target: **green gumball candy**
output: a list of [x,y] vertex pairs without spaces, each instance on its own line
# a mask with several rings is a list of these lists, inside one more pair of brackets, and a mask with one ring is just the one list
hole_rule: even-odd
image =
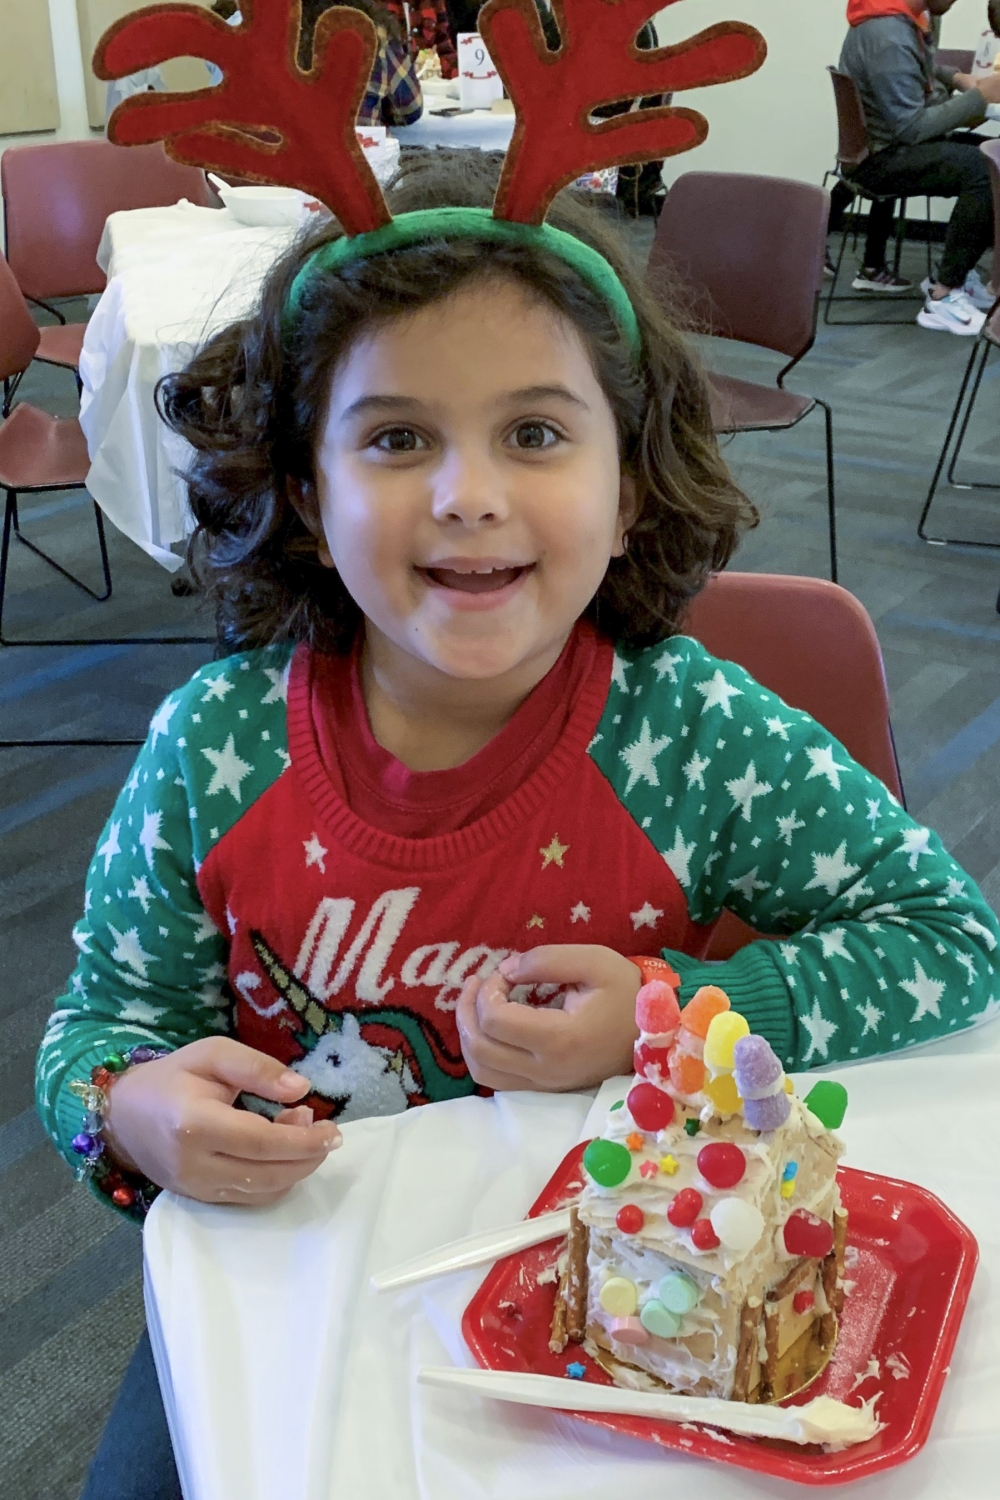
[[839,1128],[845,1116],[848,1100],[847,1090],[842,1084],[833,1080],[825,1079],[817,1082],[805,1098],[804,1102],[806,1106],[821,1122],[827,1129],[834,1130]]
[[632,1163],[632,1155],[626,1147],[617,1142],[597,1138],[588,1144],[583,1157],[583,1167],[594,1182],[603,1187],[612,1188],[621,1184],[628,1177]]

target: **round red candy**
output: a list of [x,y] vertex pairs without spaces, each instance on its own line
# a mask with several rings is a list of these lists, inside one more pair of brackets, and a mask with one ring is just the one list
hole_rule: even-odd
[[675,991],[662,980],[653,980],[641,987],[637,995],[635,1017],[639,1029],[647,1034],[662,1035],[676,1030],[680,1023],[680,1011]]
[[669,1222],[677,1228],[689,1228],[697,1219],[703,1205],[702,1195],[694,1188],[684,1188],[677,1193],[669,1205],[666,1212]]
[[627,1097],[627,1106],[637,1126],[643,1131],[656,1132],[669,1126],[673,1119],[675,1106],[671,1096],[651,1082],[642,1082],[633,1086]]
[[712,1187],[722,1190],[731,1189],[739,1183],[745,1174],[746,1160],[742,1149],[736,1144],[729,1142],[713,1142],[703,1147],[697,1157],[698,1169],[702,1176]]
[[801,1209],[795,1211],[784,1225],[784,1246],[790,1255],[821,1259],[825,1257],[833,1247],[834,1237],[832,1225],[813,1214]]
[[812,1309],[815,1301],[814,1295],[811,1290],[800,1290],[793,1295],[793,1308],[795,1313],[801,1315]]
[[616,1224],[621,1232],[627,1234],[638,1234],[642,1229],[645,1222],[645,1215],[641,1208],[633,1204],[625,1204],[618,1212],[616,1216]]
[[691,1231],[692,1242],[699,1250],[710,1250],[718,1247],[720,1241],[709,1219],[700,1217],[693,1225]]

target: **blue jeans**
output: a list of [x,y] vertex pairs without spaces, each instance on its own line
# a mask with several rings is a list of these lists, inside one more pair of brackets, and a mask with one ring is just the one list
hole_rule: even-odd
[[87,1478],[81,1500],[183,1500],[151,1349],[148,1332],[144,1331],[124,1377]]

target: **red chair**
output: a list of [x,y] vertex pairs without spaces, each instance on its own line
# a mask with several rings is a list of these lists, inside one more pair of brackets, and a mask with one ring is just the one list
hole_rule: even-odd
[[[889,716],[888,695],[880,647],[870,617],[855,596],[832,583],[807,577],[726,572],[714,578],[692,603],[685,629],[714,655],[737,663],[791,706],[809,713],[841,742],[854,759],[879,778],[901,803],[904,799]],[[707,957],[724,960],[749,942],[763,937],[727,910],[716,928]]]
[[771,387],[710,372],[713,423],[718,433],[788,430],[819,406],[824,411],[830,568],[833,581],[837,573],[832,411],[822,399],[784,390],[784,379],[811,348],[815,338],[817,305],[825,254],[830,195],[817,186],[780,178],[740,174],[699,172],[682,175],[670,189],[658,222],[647,271],[652,287],[661,287],[672,302],[678,283],[691,294],[698,331],[775,351],[789,358]]
[[97,592],[47,554],[21,532],[17,496],[56,490],[84,488],[89,465],[86,441],[77,419],[59,419],[25,402],[12,405],[15,391],[39,344],[39,334],[7,262],[0,257],[0,371],[4,392],[0,433],[0,486],[6,493],[0,558],[0,646],[35,644],[8,641],[2,634],[3,608],[12,535],[90,597],[101,603],[111,596],[112,586],[102,514],[95,501],[94,507],[104,580],[104,592]]
[[201,206],[215,206],[203,171],[171,161],[160,144],[125,148],[100,139],[10,147],[0,157],[0,189],[3,197],[7,260],[23,295],[53,313],[61,326],[42,330],[37,358],[73,369],[78,365],[85,324],[68,324],[51,299],[101,293],[107,282],[95,259],[106,220],[114,211],[170,205],[184,197]]

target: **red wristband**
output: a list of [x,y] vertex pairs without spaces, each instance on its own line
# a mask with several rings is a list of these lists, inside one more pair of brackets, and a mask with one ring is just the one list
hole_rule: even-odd
[[629,955],[629,961],[638,967],[642,976],[641,981],[643,986],[655,980],[661,981],[675,989],[679,988],[681,982],[680,978],[670,965],[660,957],[642,957]]

